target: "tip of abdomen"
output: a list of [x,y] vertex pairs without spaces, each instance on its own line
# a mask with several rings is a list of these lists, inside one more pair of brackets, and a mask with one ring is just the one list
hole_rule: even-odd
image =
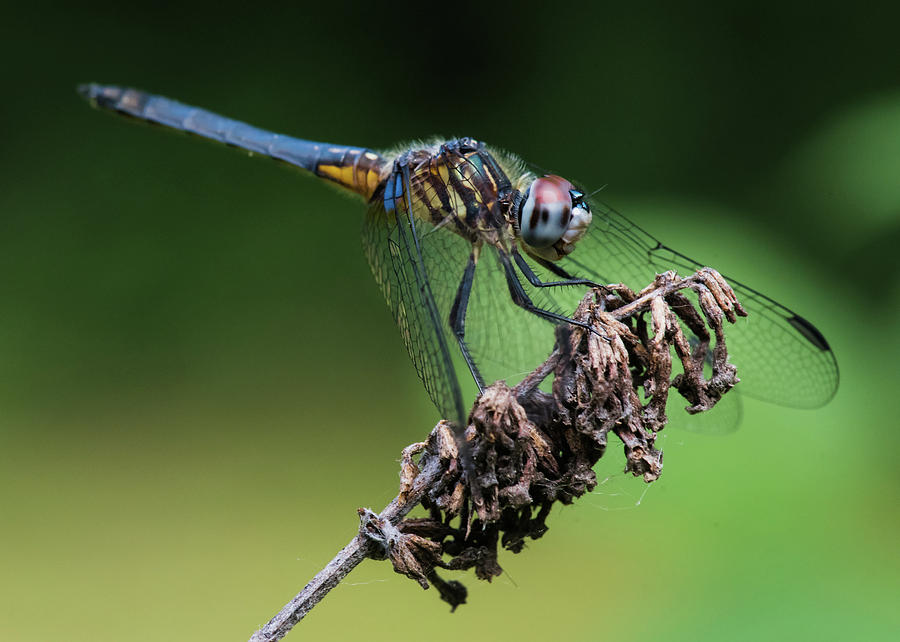
[[86,100],[93,105],[100,107],[118,109],[125,96],[130,93],[136,97],[143,95],[143,92],[107,85],[103,85],[95,83],[86,83],[77,85],[77,92]]
[[95,83],[86,83],[77,85],[77,92],[86,100],[92,103],[96,103],[101,101],[105,98],[107,100],[112,100],[121,95],[121,90],[115,87],[106,86]]

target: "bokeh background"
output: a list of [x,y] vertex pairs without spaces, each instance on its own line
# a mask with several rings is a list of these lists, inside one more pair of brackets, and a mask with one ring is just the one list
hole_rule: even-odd
[[436,419],[367,269],[358,238],[364,207],[287,168],[92,110],[75,95],[75,84],[88,80],[137,86],[292,135],[379,148],[431,134],[476,136],[604,192],[606,200],[672,245],[789,303],[824,331],[839,358],[843,385],[833,403],[816,411],[795,411],[746,400],[742,429],[723,438],[670,430],[663,478],[649,488],[622,478],[620,449],[612,446],[599,474],[610,483],[550,518],[548,534],[518,555],[501,556],[507,573],[489,585],[465,574],[471,602],[450,615],[445,604],[380,563],[365,563],[287,639],[465,639],[798,640],[895,639],[898,629],[898,247],[900,236],[900,77],[895,8],[852,4],[833,11],[805,3],[668,5],[516,6],[306,4],[287,10],[264,5],[100,4],[77,8],[37,2],[2,10],[3,97],[0,111],[0,640],[242,640],[250,636],[353,536],[358,506],[382,507],[394,496],[400,449],[425,435]]

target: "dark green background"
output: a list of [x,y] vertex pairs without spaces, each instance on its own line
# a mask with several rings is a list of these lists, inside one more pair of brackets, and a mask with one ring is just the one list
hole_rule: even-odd
[[279,165],[92,111],[73,92],[77,82],[132,84],[291,135],[378,148],[433,134],[475,136],[594,187],[606,184],[605,199],[683,252],[769,292],[814,321],[831,341],[843,371],[839,396],[825,408],[804,413],[747,401],[742,430],[722,439],[671,430],[664,440],[666,473],[649,489],[621,477],[621,449],[612,446],[600,474],[611,482],[550,518],[550,532],[521,555],[502,555],[506,574],[490,585],[465,575],[471,602],[455,613],[383,564],[365,563],[302,624],[296,639],[512,639],[631,640],[888,639],[898,630],[897,252],[900,241],[900,71],[895,16],[855,3],[834,11],[797,3],[725,8],[717,3],[627,11],[618,2],[590,9],[518,5],[514,10],[453,5],[306,6],[288,11],[247,3],[148,8],[128,2],[86,9],[32,3],[2,15],[3,96],[0,111],[0,640],[246,640],[354,534],[357,506],[382,507],[395,494],[399,450],[427,433],[435,419],[359,250],[363,206]]

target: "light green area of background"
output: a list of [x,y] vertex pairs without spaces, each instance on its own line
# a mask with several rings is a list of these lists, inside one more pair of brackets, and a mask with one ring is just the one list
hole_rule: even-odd
[[91,80],[140,86],[290,134],[378,148],[436,133],[481,137],[592,187],[608,183],[605,199],[674,246],[785,301],[824,331],[841,363],[842,386],[834,402],[817,411],[786,410],[746,399],[743,428],[727,438],[666,431],[664,477],[650,487],[622,477],[620,447],[611,445],[596,492],[551,515],[549,532],[519,555],[501,554],[505,574],[489,585],[461,573],[470,601],[453,615],[437,597],[376,562],[365,563],[287,639],[389,639],[888,640],[899,630],[897,269],[900,157],[900,84],[891,18],[874,14],[813,15],[799,8],[631,12],[609,7],[584,16],[524,8],[514,16],[492,8],[423,25],[405,10],[299,9],[282,14],[258,7],[217,5],[215,11],[176,6],[139,15],[131,5],[81,10],[35,6],[4,20],[5,91],[0,106],[0,634],[0,640],[246,640],[354,535],[357,506],[383,507],[396,491],[399,450],[424,436],[436,420],[359,251],[363,206],[280,166],[91,111],[73,93],[76,83]]

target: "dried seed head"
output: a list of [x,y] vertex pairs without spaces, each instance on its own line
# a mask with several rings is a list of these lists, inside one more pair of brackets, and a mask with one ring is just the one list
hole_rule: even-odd
[[[625,470],[651,483],[662,473],[663,454],[653,446],[657,435],[667,422],[665,409],[670,389],[674,389],[689,402],[689,413],[710,409],[737,381],[735,368],[728,361],[723,324],[745,314],[729,285],[716,271],[706,268],[683,280],[673,272],[664,273],[638,294],[619,284],[592,291],[583,298],[572,318],[591,327],[558,326],[556,348],[547,361],[513,389],[500,382],[488,387],[475,403],[462,439],[457,438],[447,423],[441,421],[424,444],[415,444],[404,451],[401,468],[401,502],[414,491],[420,470],[439,465],[438,480],[420,496],[431,517],[405,520],[396,528],[377,522],[377,516],[364,515],[361,529],[393,563],[395,570],[417,580],[425,588],[430,581],[453,607],[465,601],[465,588],[457,582],[444,582],[434,569],[474,569],[478,578],[489,580],[502,572],[497,559],[498,545],[518,553],[528,538],[535,539],[547,532],[545,521],[555,502],[569,503],[598,484],[592,467],[605,452],[610,430],[624,443]],[[552,396],[537,389],[541,381],[553,373]],[[671,379],[673,351],[682,364],[683,373]],[[712,377],[704,378],[704,364],[711,365]],[[694,301],[683,292],[693,292]]]

